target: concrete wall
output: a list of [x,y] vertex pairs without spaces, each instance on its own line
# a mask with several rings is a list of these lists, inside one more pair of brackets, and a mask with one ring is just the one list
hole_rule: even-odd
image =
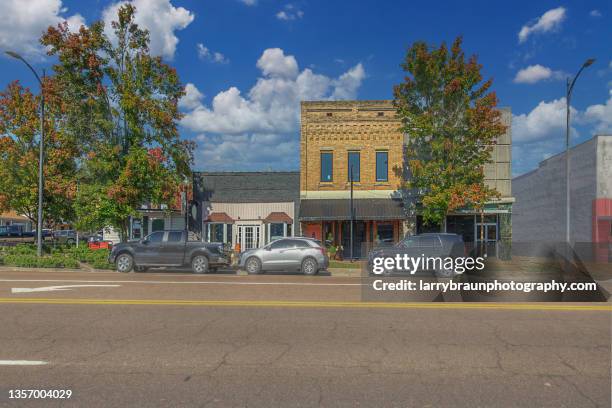
[[[513,207],[513,241],[518,242],[551,241],[560,242],[565,241],[566,218],[565,154],[561,153],[541,162],[538,169],[513,179],[512,188],[516,201]],[[610,159],[612,150],[601,149],[602,137],[609,141],[610,137],[598,136],[572,148],[570,152],[570,164],[571,242],[590,242],[592,238],[592,204],[599,190],[609,189],[611,181],[602,181],[601,173],[610,174]],[[607,156],[605,166],[597,157]],[[609,149],[610,143],[603,144]]]
[[598,136],[597,170],[597,198],[612,198],[612,135]]

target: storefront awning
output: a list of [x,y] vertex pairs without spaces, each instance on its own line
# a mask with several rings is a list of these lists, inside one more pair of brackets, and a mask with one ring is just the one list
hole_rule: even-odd
[[290,224],[294,222],[290,216],[284,212],[271,212],[264,220],[265,222],[272,223],[285,223]]
[[206,222],[225,223],[229,224],[234,223],[234,221],[227,213],[223,212],[214,212],[210,214],[209,214],[208,218],[205,220]]
[[[350,220],[350,200],[346,199],[307,199],[300,202],[300,213],[299,217],[300,221],[320,221],[343,220]],[[356,220],[387,220],[404,219],[405,215],[402,201],[397,199],[385,198],[383,199],[354,199],[353,204]]]

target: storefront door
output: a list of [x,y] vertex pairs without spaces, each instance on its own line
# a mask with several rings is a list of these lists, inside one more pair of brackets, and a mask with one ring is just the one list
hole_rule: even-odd
[[[484,240],[486,247],[486,254],[489,256],[496,256],[497,252],[498,231],[497,220],[497,216],[486,216],[484,224],[479,222],[478,221],[475,225],[476,247],[477,251],[480,251],[481,245],[481,225],[484,225]],[[476,218],[479,220],[479,217]]]
[[261,229],[259,225],[237,225],[237,240],[240,244],[241,248],[241,251],[257,248],[260,246],[261,240]]

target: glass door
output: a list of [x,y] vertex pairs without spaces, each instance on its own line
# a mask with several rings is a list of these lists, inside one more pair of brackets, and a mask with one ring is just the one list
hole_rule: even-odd
[[[476,247],[477,253],[481,253],[481,225],[485,226],[484,227],[484,233],[485,253],[489,256],[496,256],[497,252],[498,233],[497,216],[495,215],[486,215],[484,224],[480,222],[475,223],[475,227]],[[479,216],[476,216],[478,221],[481,221]]]
[[261,238],[261,230],[259,225],[239,225],[237,228],[237,239],[241,246],[241,251],[257,248],[260,246]]

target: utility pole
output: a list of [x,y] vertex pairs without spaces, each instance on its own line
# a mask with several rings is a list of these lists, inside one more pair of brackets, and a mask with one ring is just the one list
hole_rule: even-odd
[[354,258],[353,246],[354,242],[354,220],[353,185],[353,165],[351,165],[350,168],[350,225],[350,254],[351,262],[353,262]]
[[23,62],[33,73],[39,83],[41,92],[40,126],[39,157],[38,192],[37,230],[37,256],[40,257],[42,256],[43,225],[42,221],[43,217],[43,203],[44,181],[43,171],[44,161],[44,128],[45,106],[45,100],[43,82],[45,78],[45,69],[42,70],[42,80],[32,66],[18,53],[11,51],[6,51],[6,54]]
[[571,244],[570,239],[571,221],[570,214],[571,210],[570,201],[570,115],[571,97],[574,86],[578,77],[584,69],[592,65],[596,61],[591,58],[586,60],[571,82],[568,76],[566,86],[566,143],[565,156],[566,166],[565,165],[566,175],[566,243],[569,249]]

